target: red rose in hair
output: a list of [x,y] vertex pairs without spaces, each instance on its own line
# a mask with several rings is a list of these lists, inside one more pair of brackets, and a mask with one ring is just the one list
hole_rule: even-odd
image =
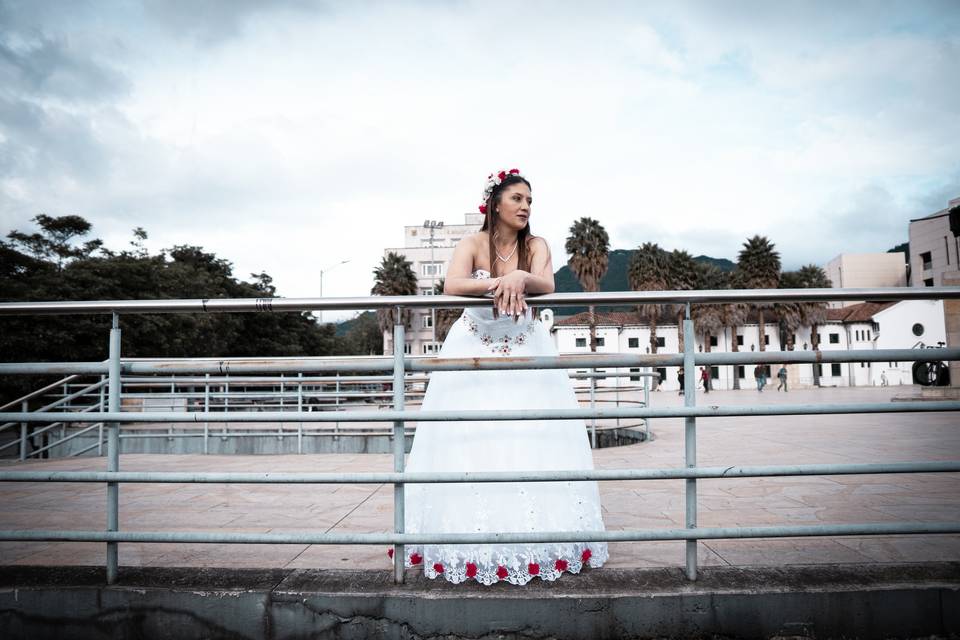
[[444,572],[444,569],[443,565],[439,563],[435,563],[433,566],[433,570],[437,573],[439,574]]
[[538,575],[540,571],[540,566],[536,563],[529,563],[528,566],[528,573],[531,575]]
[[498,174],[498,176],[500,180],[504,180],[505,179],[507,175],[506,172],[502,171],[501,170]]
[[590,549],[588,548],[583,551],[581,559],[582,562],[585,563],[592,557],[592,553]]
[[520,172],[520,170],[515,168],[514,169],[510,169],[509,174],[519,174]]
[[555,569],[561,572],[567,570],[568,566],[568,562],[562,559],[558,559],[555,564]]
[[387,552],[388,557],[391,559],[394,557],[394,550],[393,548],[389,548]]
[[466,563],[466,577],[471,578],[475,577],[477,573],[477,566],[473,563]]
[[505,567],[501,565],[502,566],[498,566],[498,568],[496,572],[497,577],[501,580],[505,579],[508,575],[508,572]]
[[410,557],[411,564],[415,565],[420,564],[421,560],[422,562],[422,557],[418,554],[417,553],[413,553]]
[[486,214],[487,210],[487,208],[485,204],[481,204],[483,205],[479,205],[478,210],[479,208],[480,213],[485,214]]

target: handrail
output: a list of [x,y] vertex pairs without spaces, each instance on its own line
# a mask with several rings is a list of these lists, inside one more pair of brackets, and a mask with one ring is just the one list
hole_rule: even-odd
[[69,375],[61,379],[46,386],[31,392],[21,397],[0,406],[0,411],[5,410],[12,406],[19,405],[24,401],[27,401],[43,394],[57,387],[71,382],[81,376],[78,375]]
[[[223,299],[132,300],[65,301],[55,302],[14,302],[0,303],[0,315],[122,314],[202,312],[285,312],[409,308],[450,308],[491,306],[489,297],[437,296],[377,296],[330,298],[245,298]],[[960,287],[888,287],[845,289],[828,288],[812,289],[755,289],[660,291],[557,293],[528,297],[529,302],[537,306],[594,306],[660,304],[721,304],[755,302],[801,302],[960,299]]]

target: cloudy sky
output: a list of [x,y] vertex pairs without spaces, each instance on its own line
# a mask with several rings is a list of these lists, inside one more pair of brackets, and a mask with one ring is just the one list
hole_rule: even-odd
[[484,176],[494,168],[519,166],[534,182],[533,230],[549,239],[558,266],[564,262],[563,240],[572,221],[590,215],[606,225],[614,248],[631,248],[644,241],[734,260],[742,240],[759,232],[775,241],[787,268],[826,261],[840,252],[883,251],[907,239],[907,220],[939,210],[960,193],[960,1],[782,2],[353,2],[221,0],[66,1],[0,0],[0,232],[29,229],[37,213],[83,215],[112,249],[126,247],[135,226],[147,229],[153,251],[177,244],[198,244],[233,262],[238,276],[267,270],[284,296],[318,296],[318,270],[350,258],[323,278],[326,295],[367,295],[382,249],[402,244],[402,226],[431,218],[457,223],[478,204]]

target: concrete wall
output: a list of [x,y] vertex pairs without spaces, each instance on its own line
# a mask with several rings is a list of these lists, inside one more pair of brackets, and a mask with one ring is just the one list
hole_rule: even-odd
[[[833,288],[907,287],[906,256],[902,253],[870,253],[868,254],[842,254],[834,258],[824,267]],[[856,304],[856,301],[829,303],[836,308]]]

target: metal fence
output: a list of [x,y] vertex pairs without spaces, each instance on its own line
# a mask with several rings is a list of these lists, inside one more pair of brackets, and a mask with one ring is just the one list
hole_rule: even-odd
[[[960,533],[960,522],[869,523],[845,525],[697,528],[697,480],[703,478],[945,472],[960,472],[960,461],[854,464],[705,467],[696,466],[697,418],[719,416],[793,415],[959,411],[960,401],[835,404],[828,405],[696,406],[696,365],[901,361],[948,361],[960,359],[959,348],[735,353],[696,353],[690,305],[762,302],[821,302],[836,300],[960,299],[960,287],[924,288],[687,291],[556,294],[537,297],[536,306],[652,304],[679,304],[687,307],[683,326],[685,351],[681,354],[601,354],[522,358],[516,357],[411,359],[403,354],[404,325],[394,325],[393,357],[315,361],[294,359],[229,362],[230,371],[310,373],[333,372],[392,372],[393,408],[385,411],[277,411],[239,414],[170,412],[145,414],[120,411],[120,375],[223,373],[224,361],[188,362],[125,361],[121,360],[119,314],[137,313],[200,312],[263,312],[362,309],[388,309],[417,308],[487,306],[490,300],[447,296],[299,299],[112,301],[0,304],[0,315],[112,313],[108,361],[80,363],[0,363],[0,374],[106,374],[107,409],[87,412],[0,412],[0,423],[46,423],[60,421],[107,425],[107,472],[2,471],[0,482],[90,482],[107,484],[107,526],[105,531],[0,531],[0,540],[106,542],[107,583],[117,580],[119,542],[279,543],[284,544],[394,544],[394,579],[403,582],[405,544],[461,544],[671,540],[686,540],[686,576],[696,580],[698,539],[943,533]],[[685,466],[672,469],[630,469],[626,470],[404,473],[404,424],[408,421],[627,419],[684,417]],[[437,483],[642,480],[683,479],[685,488],[685,528],[679,529],[518,533],[409,534],[404,532],[404,484]],[[119,440],[120,422],[230,422],[385,422],[393,424],[394,468],[393,473],[165,473],[120,471]],[[187,482],[272,484],[387,483],[394,485],[394,531],[390,533],[293,533],[130,532],[119,530],[119,487],[121,483],[183,483]],[[405,408],[405,375],[409,372],[559,368],[682,366],[685,371],[683,408],[620,408],[447,411],[412,411]]]

